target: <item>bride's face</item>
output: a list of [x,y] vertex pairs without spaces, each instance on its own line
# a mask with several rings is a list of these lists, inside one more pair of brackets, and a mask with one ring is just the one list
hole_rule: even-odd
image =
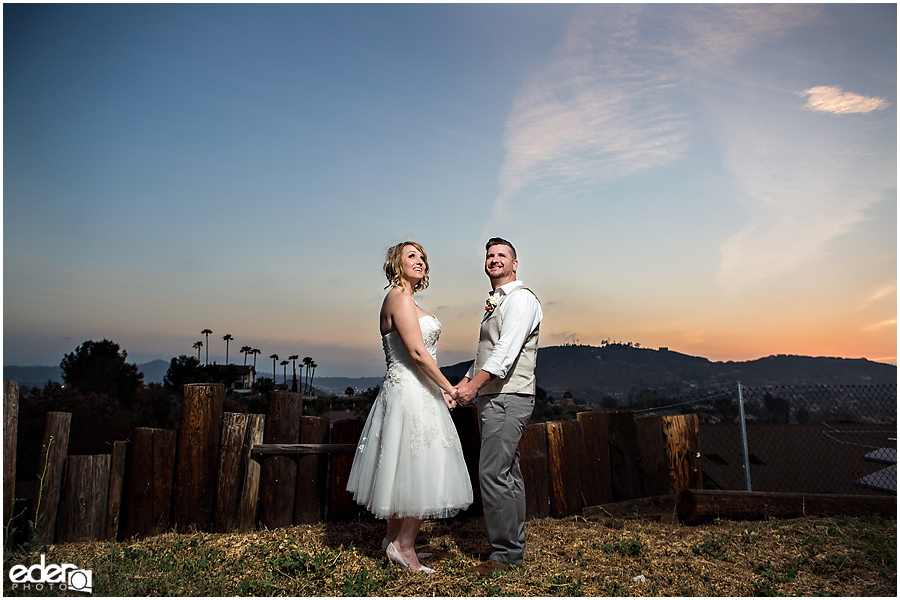
[[426,268],[424,256],[413,246],[408,245],[403,248],[403,257],[401,263],[401,271],[403,278],[413,283],[417,282],[424,278]]

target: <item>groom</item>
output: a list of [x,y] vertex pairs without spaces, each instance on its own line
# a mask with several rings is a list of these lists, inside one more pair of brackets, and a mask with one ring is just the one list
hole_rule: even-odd
[[535,369],[542,309],[537,297],[516,278],[518,264],[514,247],[504,238],[491,238],[486,245],[485,271],[493,285],[482,320],[476,358],[470,370],[457,387],[461,404],[470,404],[476,395],[480,396],[477,404],[481,439],[479,474],[487,535],[492,547],[490,560],[470,568],[470,572],[485,575],[522,564],[525,547],[525,495],[517,448],[523,430],[533,411],[535,395]]

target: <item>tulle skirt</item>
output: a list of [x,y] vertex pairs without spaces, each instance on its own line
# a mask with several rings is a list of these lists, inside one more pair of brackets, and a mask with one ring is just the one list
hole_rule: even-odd
[[473,493],[457,432],[439,389],[422,381],[411,372],[388,376],[370,411],[356,451],[347,487],[356,502],[364,506],[378,518],[448,518],[472,504]]

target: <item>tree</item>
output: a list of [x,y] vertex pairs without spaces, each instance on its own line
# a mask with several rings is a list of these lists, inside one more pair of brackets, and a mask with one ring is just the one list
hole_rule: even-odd
[[209,335],[213,333],[212,330],[208,329],[202,329],[201,334],[206,336],[206,362],[207,366],[209,364],[208,351],[209,347],[208,340]]
[[143,375],[134,364],[126,363],[127,351],[121,350],[118,344],[110,340],[105,339],[100,342],[86,341],[73,352],[65,355],[60,364],[63,379],[66,384],[84,394],[97,393],[116,398],[124,407],[129,408],[133,405],[136,394],[143,384]]
[[200,360],[200,351],[203,346],[203,341],[198,341],[193,344],[193,347],[197,349],[198,354],[197,359],[198,363]]
[[251,350],[251,352],[254,356],[254,361],[253,365],[255,371],[256,368],[256,357],[261,353],[261,349],[255,348]]
[[355,391],[353,387],[348,386],[345,390],[345,395],[349,397],[353,397],[355,395]]
[[199,360],[185,355],[182,355],[176,358],[172,358],[163,382],[164,387],[168,390],[181,395],[183,391],[183,385],[190,383],[206,383],[212,381],[206,369],[204,369]]
[[247,360],[247,355],[252,352],[252,348],[249,346],[244,345],[240,350],[241,353],[244,354],[244,366],[246,366]]
[[296,369],[296,360],[300,357],[296,354],[295,354],[288,357],[288,360],[292,360],[292,389],[291,387],[292,392],[298,392]]
[[315,362],[311,362],[310,366],[312,370],[312,374],[309,381],[309,393],[311,396],[313,392],[313,388],[312,383],[317,365]]
[[279,359],[278,355],[273,353],[273,354],[269,356],[273,361],[273,381],[275,381],[277,377],[277,362],[275,362]]
[[309,389],[309,372],[310,366],[312,362],[312,358],[308,356],[303,358],[301,362],[306,366],[306,384],[304,387],[304,393],[308,393]]
[[291,362],[287,360],[284,360],[280,363],[283,367],[283,383],[286,384],[286,366]]
[[232,334],[225,334],[227,335],[223,336],[223,340],[226,341],[226,367],[229,363],[229,347],[230,341],[234,339],[231,335]]

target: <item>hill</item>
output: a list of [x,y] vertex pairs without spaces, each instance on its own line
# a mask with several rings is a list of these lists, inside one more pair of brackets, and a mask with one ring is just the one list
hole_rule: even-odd
[[[63,383],[60,366],[23,366],[12,365],[3,367],[3,380],[17,380],[21,388],[42,388],[50,381]],[[144,374],[144,383],[162,383],[170,363],[160,359],[137,365],[139,371]]]
[[[578,345],[545,347],[539,350],[537,370],[537,384],[557,399],[568,390],[576,398],[596,403],[606,395],[620,399],[635,395],[643,390],[653,390],[666,397],[688,396],[733,386],[739,381],[746,386],[897,384],[897,366],[860,359],[777,355],[744,362],[714,361],[665,349],[655,350],[619,344],[611,344],[599,347]],[[462,377],[472,362],[468,361],[441,369],[449,377]]]

